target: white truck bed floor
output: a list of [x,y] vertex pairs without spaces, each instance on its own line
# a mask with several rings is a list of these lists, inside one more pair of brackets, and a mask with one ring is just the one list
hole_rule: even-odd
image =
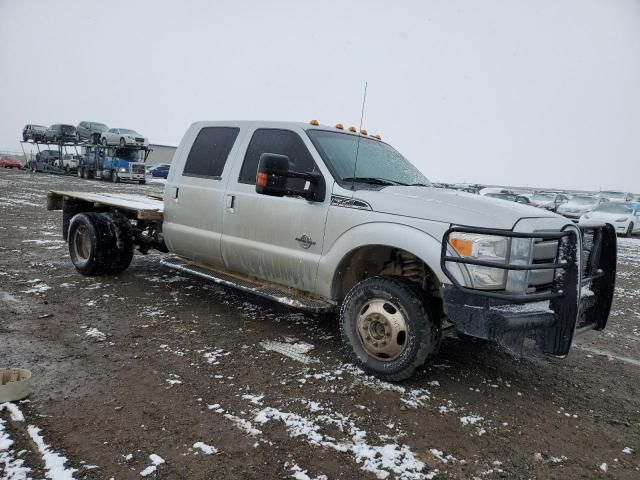
[[138,219],[155,220],[163,220],[163,202],[161,198],[144,195],[134,194],[112,193],[98,193],[66,191],[48,191],[47,210],[59,210],[63,208],[64,201],[73,199],[87,202],[97,206],[107,206],[129,211],[135,212]]

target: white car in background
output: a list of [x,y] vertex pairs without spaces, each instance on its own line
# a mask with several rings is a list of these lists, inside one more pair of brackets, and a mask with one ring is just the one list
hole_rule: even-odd
[[576,222],[585,214],[590,212],[599,206],[600,204],[608,202],[608,200],[602,197],[598,197],[587,195],[574,195],[569,201],[559,206],[556,212]]
[[122,147],[127,146],[131,146],[148,147],[149,143],[148,138],[133,130],[121,128],[111,128],[101,134],[101,142],[103,146],[118,145]]
[[602,191],[599,195],[600,197],[605,198],[609,201],[612,202],[624,203],[633,202],[634,198],[633,194],[629,192],[609,191]]
[[592,211],[584,215],[580,219],[579,224],[584,225],[588,225],[594,222],[604,222],[613,225],[617,233],[630,236],[634,233],[640,233],[640,204],[627,204],[612,202],[607,202],[600,205]]

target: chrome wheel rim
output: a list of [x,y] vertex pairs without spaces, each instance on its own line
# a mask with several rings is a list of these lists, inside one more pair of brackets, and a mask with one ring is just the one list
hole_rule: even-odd
[[371,299],[360,310],[357,321],[357,329],[363,347],[366,353],[382,361],[391,361],[399,357],[406,347],[408,332],[406,319],[397,306],[388,300],[380,299]]
[[91,241],[90,237],[89,232],[86,226],[82,225],[75,231],[74,238],[74,249],[77,257],[82,261],[86,261],[89,259],[91,250]]

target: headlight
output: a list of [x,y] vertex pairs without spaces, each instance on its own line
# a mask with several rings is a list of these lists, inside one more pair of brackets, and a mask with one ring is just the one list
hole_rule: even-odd
[[626,217],[624,218],[619,218],[614,221],[616,222],[624,222],[628,219]]
[[[475,234],[458,232],[455,232],[450,235],[449,240],[450,245],[460,257],[464,257],[500,263],[507,263],[509,248],[509,240],[505,237],[490,235]],[[506,270],[498,268],[464,264],[469,274],[472,288],[491,290],[498,289],[504,289],[506,285]]]
[[587,219],[591,218],[590,217],[588,214],[584,214],[582,217],[582,218]]
[[127,171],[127,169],[123,167],[119,169],[119,172],[124,173],[128,172]]

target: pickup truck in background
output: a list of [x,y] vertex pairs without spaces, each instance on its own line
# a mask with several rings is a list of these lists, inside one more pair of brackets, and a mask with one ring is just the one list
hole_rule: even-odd
[[161,260],[165,266],[309,311],[339,310],[342,336],[355,363],[376,376],[393,381],[405,379],[438,352],[443,328],[453,328],[466,335],[494,340],[514,353],[532,352],[560,357],[568,355],[575,333],[605,327],[612,302],[616,264],[616,233],[609,224],[578,225],[550,211],[457,191],[432,188],[420,171],[388,144],[362,130],[300,123],[250,122],[198,122],[189,127],[171,163],[163,200],[137,195],[50,191],[47,209],[63,211],[63,237],[68,241],[70,258],[81,275],[117,274],[129,266],[136,246],[143,255],[152,249],[172,253]]

